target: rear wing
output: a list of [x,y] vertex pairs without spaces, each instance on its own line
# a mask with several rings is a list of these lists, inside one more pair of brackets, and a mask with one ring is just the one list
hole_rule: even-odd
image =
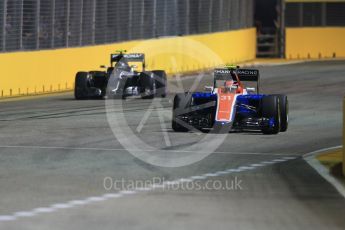
[[141,53],[122,54],[118,54],[120,53],[116,54],[111,54],[111,62],[117,62],[123,58],[128,62],[144,62],[145,60],[145,54]]
[[237,80],[234,74],[235,73],[237,73],[238,77],[239,77],[240,81],[256,81],[258,82],[260,77],[259,72],[259,70],[255,69],[234,69],[220,68],[214,70],[214,76],[215,80]]
[[255,82],[257,82],[257,92],[259,92],[260,77],[259,70],[255,69],[246,69],[238,68],[234,69],[230,68],[218,68],[214,70],[214,83],[218,80],[232,80],[237,81],[235,74],[236,72],[238,76],[240,81]]
[[133,53],[127,54],[121,53],[117,53],[115,54],[111,54],[111,66],[113,62],[118,62],[122,59],[124,59],[124,61],[131,62],[139,62],[143,63],[143,68],[145,68],[145,54],[143,53]]

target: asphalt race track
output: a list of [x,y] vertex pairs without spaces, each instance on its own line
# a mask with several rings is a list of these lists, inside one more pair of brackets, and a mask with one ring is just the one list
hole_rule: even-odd
[[[342,101],[345,91],[345,61],[315,62],[269,67],[260,67],[262,79],[262,93],[287,93],[290,105],[290,124],[288,132],[270,136],[254,133],[230,133],[214,153],[193,164],[181,167],[161,167],[148,164],[129,153],[123,146],[122,140],[115,137],[108,123],[104,100],[75,101],[71,93],[20,100],[0,101],[0,229],[216,229],[345,229],[345,199],[311,167],[301,158],[304,154],[320,149],[341,145],[342,125]],[[215,134],[201,133],[175,133],[171,131],[170,119],[173,93],[152,107],[151,100],[129,99],[106,111],[124,115],[127,124],[118,123],[120,129],[113,132],[121,132],[121,127],[126,126],[148,145],[162,150],[150,150],[151,156],[176,157],[194,153],[182,150],[187,146],[202,143],[205,136],[210,135],[214,139],[218,138]],[[130,181],[149,180],[160,178],[175,184],[193,181],[203,188],[176,189],[156,186],[145,191],[122,191],[118,188],[107,190],[104,186],[104,177],[124,181],[128,185]],[[238,181],[240,186],[230,189],[205,188],[209,181],[223,184]],[[196,77],[183,77],[182,83],[185,89],[191,87]],[[199,90],[212,81],[212,76],[201,79]],[[178,85],[175,80],[170,80],[171,89]],[[133,148],[138,147],[133,141]]]

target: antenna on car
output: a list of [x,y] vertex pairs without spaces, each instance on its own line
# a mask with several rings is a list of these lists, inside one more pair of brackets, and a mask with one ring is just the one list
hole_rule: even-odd
[[240,67],[240,66],[233,64],[226,64],[226,68],[230,70],[233,69],[239,69]]
[[127,50],[116,50],[116,53],[122,54],[127,52]]

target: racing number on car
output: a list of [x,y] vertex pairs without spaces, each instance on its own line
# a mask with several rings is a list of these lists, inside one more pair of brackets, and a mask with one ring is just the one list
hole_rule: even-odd
[[218,94],[217,113],[216,120],[219,121],[231,122],[231,118],[233,107],[235,95],[226,93],[224,94],[220,93]]
[[226,100],[230,101],[232,97],[233,96],[228,95],[230,96],[223,96],[225,95],[221,96],[221,100],[224,101],[228,101]]

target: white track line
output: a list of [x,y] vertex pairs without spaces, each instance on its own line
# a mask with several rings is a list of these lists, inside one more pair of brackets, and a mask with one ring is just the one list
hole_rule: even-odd
[[[179,153],[192,153],[197,152],[195,151],[167,149],[158,149],[154,150],[150,149],[144,150],[133,149],[113,148],[96,148],[74,147],[52,146],[36,146],[14,145],[1,145],[0,149],[13,148],[13,149],[17,148],[22,149],[40,149],[61,150],[75,150],[96,151],[132,151],[138,151],[142,152],[143,151],[150,152],[163,151]],[[287,159],[291,158],[293,159],[296,157],[300,156],[300,154],[269,153],[261,153],[255,152],[257,153],[245,152],[235,152],[231,153],[231,152],[220,151],[216,151],[212,153],[221,154],[246,155],[256,155],[277,156],[287,156],[281,159]],[[197,151],[199,153],[202,153],[202,151]]]
[[[197,176],[193,176],[185,178],[181,178],[171,181],[167,181],[162,184],[154,184],[149,187],[142,188],[138,188],[134,190],[128,190],[120,191],[116,193],[107,193],[100,196],[87,197],[87,198],[80,200],[73,200],[63,203],[53,204],[47,207],[39,207],[29,211],[19,211],[14,213],[10,215],[0,215],[0,223],[5,222],[14,221],[20,218],[27,218],[36,216],[47,213],[51,213],[66,209],[70,209],[75,207],[87,205],[92,203],[103,202],[111,199],[115,199],[123,197],[137,194],[141,192],[146,192],[166,187],[166,186],[192,182],[196,180],[203,180],[211,177],[215,177],[229,174],[239,172],[248,171],[265,166],[273,164],[277,164],[288,160],[283,157],[269,161],[263,161],[256,164],[245,165],[237,167],[238,168],[227,169],[213,173],[208,173],[201,175]],[[295,157],[289,157],[289,161],[298,158],[297,156]]]
[[317,150],[314,151],[303,155],[304,158],[307,158],[309,156],[314,156],[319,154],[322,153],[333,150],[338,149],[344,146],[340,145],[337,145],[339,146],[335,146],[321,149]]

